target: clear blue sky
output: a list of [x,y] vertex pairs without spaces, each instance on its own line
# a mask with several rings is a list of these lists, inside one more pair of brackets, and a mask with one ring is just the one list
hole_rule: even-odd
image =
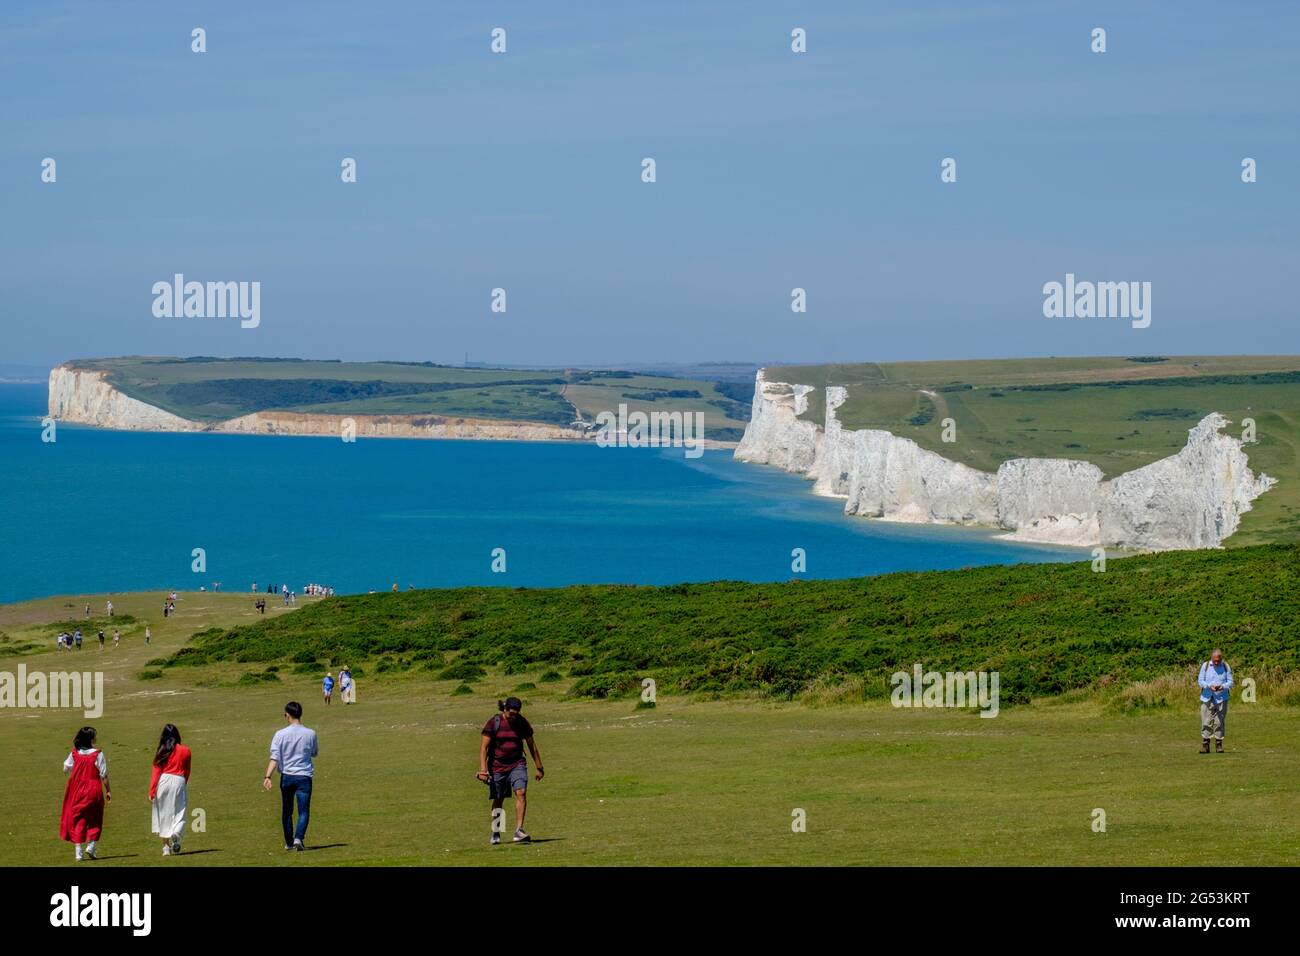
[[[44,365],[72,357],[121,354],[252,355],[521,363],[875,360],[1086,354],[1299,353],[1300,5],[1288,2],[743,2],[85,2],[5,2],[0,8],[0,361]],[[1153,282],[1153,325],[1143,331],[1121,321],[1044,319],[1041,287],[1070,271],[1083,278]],[[263,323],[154,319],[150,286],[178,271],[198,280],[260,280]],[[358,159],[359,183],[340,183],[341,157]],[[793,286],[808,289],[808,314],[789,311]],[[489,312],[489,291],[507,288],[509,312]],[[940,183],[939,161],[957,158],[958,183]],[[808,54],[790,52],[790,29],[808,30]],[[508,30],[508,53],[490,53],[489,31]],[[40,183],[43,157],[58,160],[58,184]],[[643,156],[658,160],[658,183],[639,181]],[[1240,160],[1257,159],[1259,182],[1240,182]],[[192,27],[207,29],[208,53],[190,52]],[[1108,53],[1089,51],[1094,26],[1108,30]]]

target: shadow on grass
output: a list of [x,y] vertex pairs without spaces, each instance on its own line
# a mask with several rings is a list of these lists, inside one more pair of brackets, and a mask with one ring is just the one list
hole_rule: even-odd
[[327,849],[347,847],[349,844],[339,843],[333,844],[317,845],[304,847],[305,851],[310,852]]
[[190,850],[183,850],[178,856],[192,856],[209,853],[218,852],[222,852],[221,848],[204,848],[206,849]]

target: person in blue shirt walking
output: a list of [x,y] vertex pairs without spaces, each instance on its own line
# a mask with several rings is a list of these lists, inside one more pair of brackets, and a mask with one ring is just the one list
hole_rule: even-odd
[[324,702],[325,706],[331,704],[332,698],[332,693],[335,682],[332,673],[327,673],[322,684]]
[[1211,736],[1215,738],[1216,752],[1224,753],[1223,743],[1230,690],[1235,685],[1231,670],[1223,659],[1222,650],[1216,649],[1211,653],[1210,660],[1201,664],[1197,681],[1200,688],[1201,725],[1202,741],[1201,753],[1209,753]]
[[[270,791],[273,787],[272,773],[279,768],[282,800],[282,824],[285,850],[303,851],[309,817],[314,778],[314,758],[320,754],[316,732],[301,724],[303,709],[297,701],[290,701],[285,707],[286,726],[275,734],[271,742],[270,756],[263,782],[264,789]],[[295,829],[293,815],[295,802],[298,814]]]

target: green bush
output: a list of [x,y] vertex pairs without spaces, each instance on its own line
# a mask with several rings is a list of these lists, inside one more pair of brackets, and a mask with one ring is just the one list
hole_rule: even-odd
[[[999,671],[1001,702],[1008,705],[1098,685],[1104,676],[1118,688],[1195,666],[1213,646],[1222,646],[1235,671],[1300,671],[1300,545],[1269,545],[1216,551],[1184,551],[1109,560],[1105,574],[1094,573],[1086,552],[1079,561],[889,574],[870,578],[756,584],[719,582],[658,587],[584,586],[550,589],[465,588],[340,597],[228,630],[205,630],[167,660],[174,666],[237,661],[286,663],[309,648],[321,658],[377,665],[383,654],[408,660],[452,662],[435,673],[439,679],[476,683],[501,664],[547,659],[539,684],[563,681],[562,669],[577,681],[569,692],[580,697],[623,696],[637,690],[636,676],[652,672],[661,692],[713,696],[755,692],[780,699],[805,696],[813,688],[833,698],[851,681],[850,694],[876,698],[891,674],[920,662],[926,670]],[[1159,705],[1121,704],[1139,712]]]

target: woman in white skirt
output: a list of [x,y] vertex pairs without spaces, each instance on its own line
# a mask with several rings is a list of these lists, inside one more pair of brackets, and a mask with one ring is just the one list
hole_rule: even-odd
[[191,751],[181,743],[181,736],[176,726],[169,723],[163,728],[154,761],[149,795],[152,807],[152,831],[163,840],[163,856],[180,854],[183,834],[187,823],[187,785],[191,770]]

